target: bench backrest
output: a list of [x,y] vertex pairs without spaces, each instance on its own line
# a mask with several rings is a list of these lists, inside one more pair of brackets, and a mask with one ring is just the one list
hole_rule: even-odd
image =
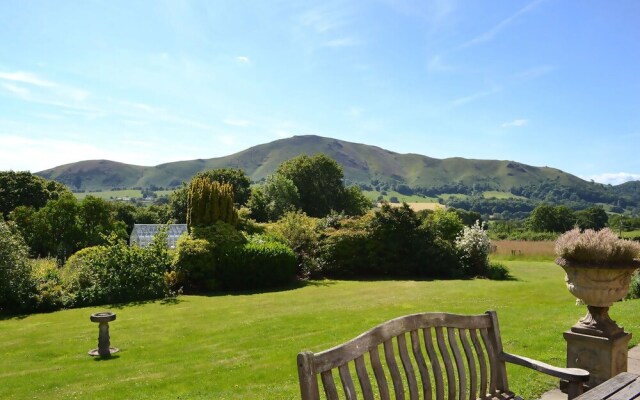
[[[467,316],[443,313],[422,313],[400,317],[384,323],[343,344],[319,353],[303,352],[298,355],[298,369],[303,400],[320,400],[319,377],[327,399],[411,399],[445,399],[510,398],[504,362],[498,359],[502,346],[497,319],[495,312],[490,311],[484,314]],[[336,385],[336,376],[340,381],[341,385]],[[354,380],[358,382],[357,389]]]

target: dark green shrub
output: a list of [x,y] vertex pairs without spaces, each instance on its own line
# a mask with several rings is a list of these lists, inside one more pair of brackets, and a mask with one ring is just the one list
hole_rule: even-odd
[[509,280],[514,279],[510,272],[508,268],[504,265],[496,262],[491,262],[488,267],[486,277],[491,280]]
[[322,243],[322,260],[323,272],[326,277],[339,278],[353,278],[369,275],[369,271],[370,259],[368,251],[369,245],[369,237],[366,231],[362,229],[354,229],[344,228],[328,232],[326,237]]
[[15,230],[10,228],[7,224],[0,220],[0,311],[17,312],[23,312],[33,310],[36,305],[36,301],[35,297],[37,289],[35,283],[31,278],[31,265],[28,256],[28,248],[20,234]]
[[184,235],[178,240],[173,260],[172,267],[176,274],[176,282],[178,286],[182,285],[186,291],[190,291],[209,290],[213,289],[214,283],[216,260],[215,245],[204,239],[196,239],[189,235]]
[[267,236],[257,235],[250,238],[249,242],[241,246],[231,246],[221,249],[221,255],[216,274],[218,282],[223,289],[230,290],[264,289],[287,285],[294,280],[296,269],[296,257],[293,251],[287,246]]

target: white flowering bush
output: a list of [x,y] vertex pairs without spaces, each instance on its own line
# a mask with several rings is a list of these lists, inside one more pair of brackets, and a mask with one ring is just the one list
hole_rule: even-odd
[[478,220],[472,227],[465,227],[460,235],[456,237],[456,248],[460,251],[463,267],[467,275],[474,276],[486,275],[489,264],[488,256],[491,248],[490,240],[485,229],[485,222],[481,225]]
[[638,263],[634,259],[640,257],[640,243],[619,238],[620,237],[608,228],[605,228],[599,231],[588,229],[582,232],[576,228],[565,233],[558,238],[555,244],[555,251],[558,257],[557,264],[564,265],[568,262],[583,263],[599,265],[617,265]]

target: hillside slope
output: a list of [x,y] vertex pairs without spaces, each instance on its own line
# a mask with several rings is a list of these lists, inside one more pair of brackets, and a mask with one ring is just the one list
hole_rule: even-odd
[[37,173],[38,175],[64,183],[73,189],[92,190],[105,190],[115,187],[175,187],[188,180],[196,173],[215,168],[231,167],[243,169],[252,180],[258,181],[269,175],[283,162],[298,155],[323,153],[335,159],[343,166],[346,180],[355,183],[369,183],[373,180],[388,183],[402,183],[412,187],[434,187],[461,182],[467,185],[480,183],[490,185],[496,190],[507,190],[511,188],[550,179],[567,186],[580,185],[586,182],[577,177],[554,168],[530,166],[513,161],[481,160],[458,158],[438,159],[416,154],[400,154],[374,146],[349,142],[330,138],[308,135],[283,139],[259,145],[225,157],[174,162],[148,167],[119,163],[105,160],[85,161],[60,166]]

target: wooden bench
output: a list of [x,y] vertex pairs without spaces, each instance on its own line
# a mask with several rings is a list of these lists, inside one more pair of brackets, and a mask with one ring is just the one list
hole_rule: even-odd
[[[439,400],[450,399],[520,399],[509,390],[505,362],[510,362],[536,370],[569,382],[569,400],[582,393],[582,384],[589,380],[589,373],[581,369],[556,367],[534,360],[503,352],[496,312],[489,311],[481,315],[459,315],[443,313],[422,313],[400,317],[386,322],[339,346],[317,353],[307,351],[299,353],[297,360],[302,400],[320,400],[318,374],[327,399],[391,399],[391,389],[396,400],[411,399]],[[342,385],[336,385],[335,369]],[[357,390],[354,384],[354,377],[359,383]]]

